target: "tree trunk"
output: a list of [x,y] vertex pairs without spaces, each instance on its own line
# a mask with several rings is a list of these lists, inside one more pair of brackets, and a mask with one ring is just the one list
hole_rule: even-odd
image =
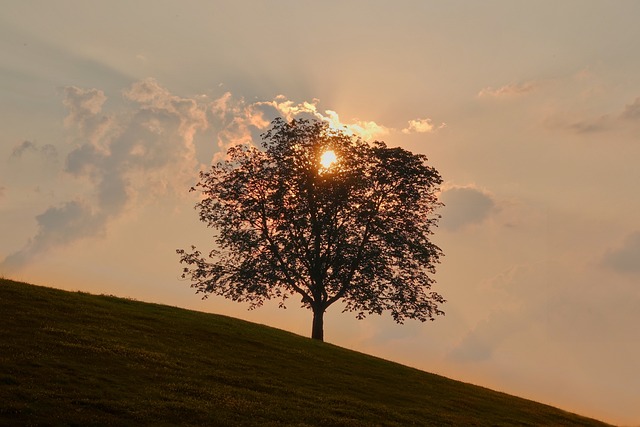
[[314,308],[313,311],[312,338],[318,340],[323,341],[324,339],[323,328],[323,324],[324,308]]

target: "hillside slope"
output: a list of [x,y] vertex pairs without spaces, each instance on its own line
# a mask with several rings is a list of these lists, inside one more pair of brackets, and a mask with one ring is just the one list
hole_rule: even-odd
[[605,424],[544,405],[445,378],[271,328],[226,317],[113,297],[68,292],[0,279],[0,425],[256,425],[389,426],[554,425],[596,426]]

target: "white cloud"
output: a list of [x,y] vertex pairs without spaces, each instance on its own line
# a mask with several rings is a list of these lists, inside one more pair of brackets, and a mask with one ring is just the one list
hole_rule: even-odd
[[325,121],[334,129],[344,131],[345,133],[358,136],[365,140],[371,140],[389,133],[390,129],[373,121],[366,121],[355,119],[349,123],[341,120],[338,113],[333,110],[325,110],[323,114],[318,108],[318,104],[320,100],[314,98],[311,102],[305,101],[300,103],[296,103],[288,99],[283,95],[278,95],[274,100],[270,101],[257,102],[249,106],[248,111],[253,111],[258,108],[268,106],[273,108],[280,116],[289,121],[295,118],[303,117],[312,118]]
[[226,92],[224,95],[210,103],[211,118],[219,121],[220,129],[217,133],[217,143],[219,150],[214,156],[213,161],[218,161],[224,158],[228,149],[233,145],[242,144],[251,144],[259,140],[259,133],[268,127],[274,118],[281,117],[288,121],[298,118],[316,119],[327,122],[332,129],[340,130],[350,135],[355,135],[365,140],[374,140],[390,133],[391,129],[375,122],[355,119],[350,122],[344,122],[336,111],[330,110],[319,111],[318,105],[320,101],[316,98],[311,101],[295,102],[282,95],[278,95],[272,100],[249,103],[243,98],[234,98],[230,92]]
[[532,91],[536,88],[536,84],[533,82],[525,82],[516,84],[514,83],[503,86],[499,88],[487,87],[483,89],[478,93],[478,97],[491,97],[495,98],[510,97],[522,95],[528,93]]
[[306,116],[322,118],[322,117],[318,112],[317,107],[318,99],[314,99],[310,102],[305,101],[301,103],[296,103],[288,99],[283,95],[279,95],[271,101],[255,102],[257,103],[251,104],[255,107],[260,106],[272,106],[278,113],[282,117],[286,120],[289,121],[297,117]]
[[388,134],[390,130],[384,126],[372,121],[363,121],[357,120],[351,123],[343,123],[340,119],[338,113],[332,110],[326,110],[325,115],[317,114],[317,117],[329,123],[331,128],[345,132],[346,134],[355,135],[365,140],[369,141]]
[[430,118],[425,118],[423,119],[416,119],[408,121],[408,127],[402,129],[402,133],[406,134],[417,133],[430,133],[443,128],[446,127],[446,123],[442,123],[436,127]]

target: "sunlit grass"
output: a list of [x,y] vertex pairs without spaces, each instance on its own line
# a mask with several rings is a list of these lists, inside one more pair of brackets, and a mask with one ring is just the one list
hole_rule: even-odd
[[550,407],[444,378],[278,330],[226,317],[106,296],[73,293],[18,283],[0,279],[0,425],[299,425],[347,426],[464,425],[603,425],[597,422]]

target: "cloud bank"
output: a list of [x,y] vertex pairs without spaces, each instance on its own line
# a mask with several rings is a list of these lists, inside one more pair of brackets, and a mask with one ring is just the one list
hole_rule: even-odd
[[[101,90],[65,87],[63,103],[69,111],[64,122],[74,137],[76,146],[66,157],[65,171],[79,181],[88,183],[92,191],[47,209],[36,217],[37,231],[34,237],[20,250],[6,257],[0,266],[3,271],[12,271],[23,266],[35,257],[55,247],[63,246],[83,238],[103,235],[112,220],[122,215],[136,202],[144,202],[145,198],[177,188],[181,190],[188,187],[198,166],[194,153],[193,139],[196,132],[208,126],[204,108],[194,100],[173,95],[154,80],[148,79],[133,84],[123,95],[130,104],[128,108],[116,116],[103,113],[102,108],[107,98]],[[21,156],[25,151],[38,150],[35,144],[25,141],[14,149],[12,156]],[[40,148],[43,153],[55,153],[45,146]]]
[[[205,96],[183,97],[175,95],[152,78],[132,83],[109,110],[104,109],[109,99],[102,89],[71,86],[62,89],[63,103],[67,111],[64,123],[68,138],[73,145],[64,160],[64,175],[76,180],[79,191],[75,196],[47,208],[35,217],[37,232],[22,248],[7,256],[0,264],[0,270],[11,272],[24,266],[41,254],[84,238],[105,236],[111,223],[135,208],[167,194],[183,194],[197,178],[197,171],[207,167],[207,163],[222,160],[232,145],[254,143],[275,117],[317,119],[327,122],[330,127],[372,141],[388,134],[393,130],[373,121],[354,119],[344,123],[336,111],[328,109],[320,110],[318,99],[296,103],[281,94],[269,101],[248,102],[228,92],[213,100]],[[53,144],[42,145],[26,140],[13,147],[10,158],[17,159],[29,153],[38,153],[48,159],[57,159],[58,151]],[[410,132],[424,132],[434,130],[429,118],[409,121]],[[217,147],[197,150],[197,138],[207,143],[215,141]],[[211,152],[209,158],[202,158],[202,150]]]

